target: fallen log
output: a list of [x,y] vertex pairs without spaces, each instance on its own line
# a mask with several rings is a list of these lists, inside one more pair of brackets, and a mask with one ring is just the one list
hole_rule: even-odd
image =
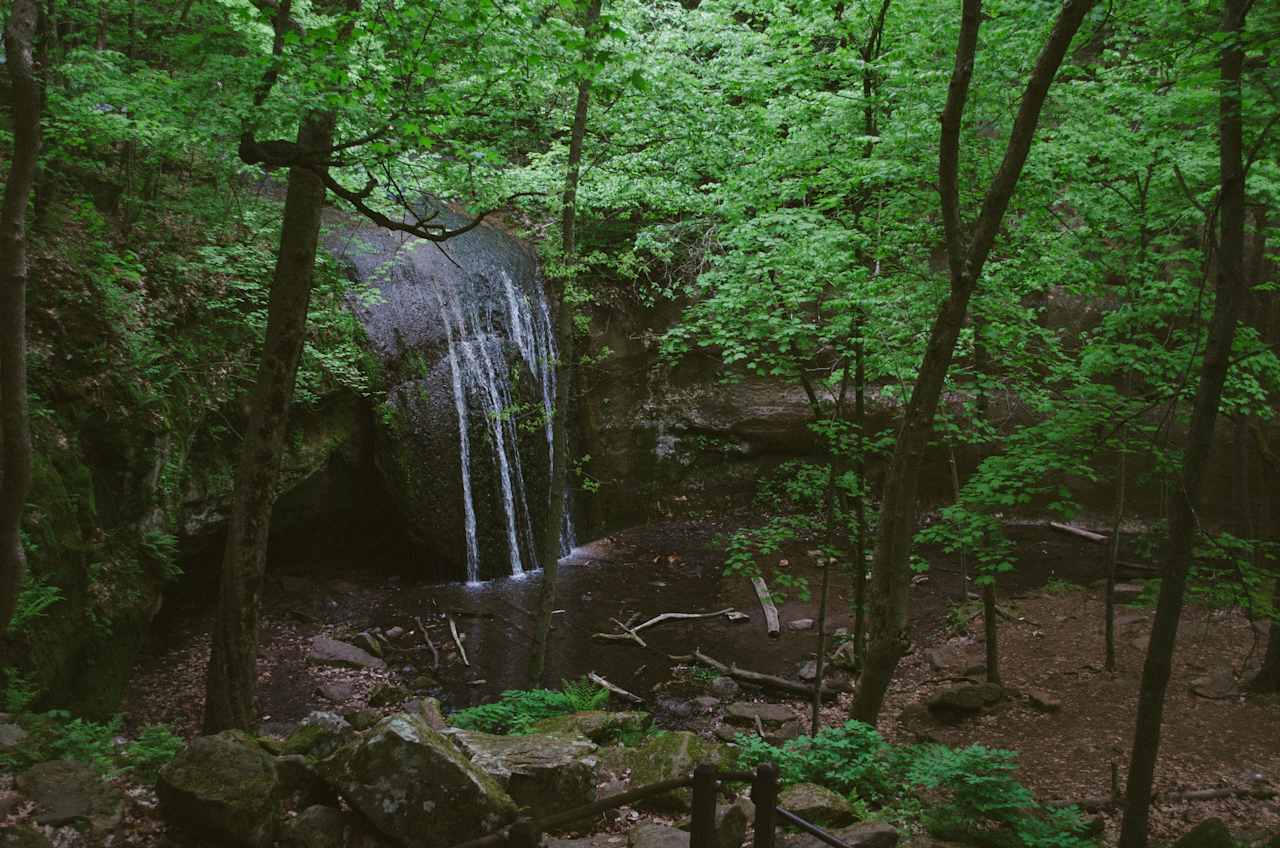
[[[727,665],[703,653],[699,649],[689,655],[671,655],[670,660],[677,662],[697,662],[710,667],[725,675],[746,683],[807,698],[812,696],[813,686],[784,678],[739,668],[735,665]],[[826,699],[835,698],[838,693],[832,689],[825,687],[821,689],[821,698]]]
[[1091,531],[1086,529],[1063,523],[1055,522],[1050,522],[1049,526],[1053,529],[1081,538],[1094,543],[1102,543],[1108,540],[1108,536]]
[[438,670],[440,663],[439,653],[425,625],[420,617],[415,617],[415,620],[432,655],[433,659],[433,670]]
[[780,636],[780,625],[778,611],[772,600],[766,583],[760,576],[752,579],[752,584],[764,612],[768,634],[772,639]]
[[[1152,798],[1152,804],[1161,804],[1217,800],[1227,798],[1244,798],[1267,800],[1277,797],[1277,791],[1266,787],[1244,788],[1219,788],[1157,793]],[[1046,805],[1052,807],[1063,807],[1076,806],[1087,812],[1096,813],[1124,808],[1125,802],[1123,798],[1093,798],[1070,801],[1049,801]]]
[[460,656],[465,666],[470,667],[470,663],[454,620],[450,615],[448,619],[449,628],[454,642],[457,647]]
[[592,670],[587,676],[590,681],[612,693],[634,704],[642,704],[645,702],[640,697],[612,683]]

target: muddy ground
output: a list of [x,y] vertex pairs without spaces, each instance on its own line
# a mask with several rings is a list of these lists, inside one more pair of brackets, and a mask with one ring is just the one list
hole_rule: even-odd
[[[439,697],[452,709],[490,700],[505,689],[528,687],[525,668],[540,575],[473,586],[415,581],[413,564],[388,555],[361,559],[331,545],[272,563],[260,651],[260,714],[267,729],[283,730],[314,709],[357,706],[385,681]],[[722,534],[735,528],[744,516],[722,522],[671,522],[632,529],[578,549],[563,565],[546,680],[576,679],[593,670],[654,704],[688,688],[689,669],[669,658],[699,648],[710,656],[754,670],[791,677],[816,650],[816,634],[789,630],[785,622],[815,616],[815,600],[793,594],[780,604],[782,635],[769,638],[759,603],[747,579],[722,577]],[[1042,689],[1063,704],[1057,713],[1042,713],[1017,700],[966,724],[930,729],[929,735],[950,744],[978,743],[1020,751],[1023,779],[1044,799],[1078,800],[1108,795],[1113,765],[1125,774],[1150,610],[1126,608],[1121,615],[1118,672],[1102,671],[1102,606],[1089,586],[1102,576],[1103,548],[1037,524],[1010,528],[1018,553],[1018,568],[1000,581],[1001,604],[1013,617],[1002,622],[1002,672],[1006,686]],[[1167,707],[1157,790],[1280,786],[1280,701],[1239,697],[1211,700],[1190,694],[1191,680],[1225,670],[1241,676],[1257,653],[1256,631],[1240,612],[1191,609],[1186,616]],[[954,612],[960,589],[960,561],[937,551],[924,551],[931,570],[912,589],[915,650],[903,662],[885,707],[881,729],[890,739],[917,739],[918,729],[899,725],[897,714],[961,672],[929,662],[932,648],[981,653],[980,624]],[[125,709],[130,724],[165,722],[188,734],[196,731],[212,610],[189,597],[170,610],[137,671]],[[320,632],[347,639],[364,629],[403,627],[386,672],[360,672],[307,666],[309,639]],[[1280,824],[1276,801],[1223,801],[1162,806],[1152,819],[1155,837],[1173,837],[1207,815],[1220,815],[1237,829],[1254,830]],[[664,623],[643,633],[646,644],[595,641],[591,635],[665,612],[707,612],[730,606],[749,617],[736,623],[723,618]],[[818,582],[811,541],[800,541],[770,557],[770,567]],[[850,583],[842,573],[833,580],[831,628],[849,626]],[[326,682],[348,686],[345,702],[334,704],[317,691]],[[844,721],[848,696],[823,713],[829,723]],[[464,664],[450,637],[449,618],[458,628],[470,665]],[[442,657],[436,670],[418,619]]]

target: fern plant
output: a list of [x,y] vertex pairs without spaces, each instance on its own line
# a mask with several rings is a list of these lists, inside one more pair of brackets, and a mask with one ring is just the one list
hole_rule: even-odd
[[608,700],[608,691],[584,680],[571,683],[565,680],[560,691],[542,689],[530,690],[510,690],[503,692],[498,701],[462,710],[453,715],[451,721],[457,727],[498,734],[521,735],[530,732],[534,724],[544,719],[576,712],[600,709]]

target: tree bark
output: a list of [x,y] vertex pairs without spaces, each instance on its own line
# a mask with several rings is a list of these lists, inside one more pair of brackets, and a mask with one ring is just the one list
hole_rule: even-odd
[[920,472],[944,382],[971,295],[977,284],[1031,146],[1041,110],[1049,88],[1074,35],[1096,0],[1066,0],[1028,80],[1001,164],[987,192],[967,249],[961,234],[958,185],[959,133],[973,67],[981,18],[981,0],[964,0],[960,36],[947,100],[942,117],[939,172],[941,202],[951,277],[950,291],[933,324],[920,371],[899,434],[882,498],[879,532],[872,568],[869,647],[852,710],[852,718],[874,724],[898,662],[909,646],[910,547],[915,525],[915,504]]
[[[553,411],[554,421],[547,517],[541,542],[541,556],[543,572],[537,624],[530,657],[529,674],[531,687],[541,686],[555,598],[561,535],[566,510],[565,495],[568,483],[568,435],[572,394],[573,330],[571,308],[566,296],[576,254],[576,198],[590,101],[591,77],[579,79],[562,202],[562,261],[566,270],[557,282],[555,291],[556,311],[555,335],[557,347],[556,388]],[[586,57],[594,50],[596,25],[601,14],[602,0],[590,0],[584,23]]]
[[1241,78],[1244,58],[1241,40],[1249,0],[1224,0],[1221,28],[1225,37],[1220,57],[1219,144],[1221,182],[1219,216],[1220,234],[1217,251],[1216,299],[1181,468],[1181,489],[1172,500],[1166,555],[1157,607],[1142,677],[1134,739],[1126,790],[1126,805],[1119,842],[1120,848],[1141,848],[1145,846],[1164,704],[1195,535],[1204,473],[1209,456],[1240,305],[1246,288],[1243,264],[1244,240],[1244,180],[1241,102]]
[[0,634],[6,629],[13,616],[27,565],[20,533],[24,506],[30,486],[32,453],[29,423],[26,369],[26,295],[28,272],[26,211],[34,182],[40,144],[41,92],[33,57],[40,12],[36,0],[14,0],[4,35],[6,62],[12,84],[14,148],[0,215]]
[[[293,396],[296,372],[305,337],[305,326],[314,271],[325,188],[317,169],[299,165],[290,168],[279,251],[271,290],[266,335],[239,464],[221,576],[218,610],[213,630],[203,727],[206,734],[228,729],[251,729],[256,725],[255,698],[258,610],[275,489],[287,432],[289,407]],[[298,145],[322,151],[331,145],[335,117],[330,113],[312,112],[304,119],[298,133]]]

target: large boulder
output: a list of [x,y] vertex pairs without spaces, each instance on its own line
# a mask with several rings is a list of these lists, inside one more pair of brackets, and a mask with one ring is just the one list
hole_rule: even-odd
[[560,736],[574,736],[583,737],[597,744],[609,744],[629,735],[640,735],[647,731],[653,722],[649,713],[638,711],[614,712],[602,711],[585,711],[544,719],[534,724],[532,729],[535,733]]
[[824,828],[840,827],[852,824],[855,820],[855,814],[849,802],[839,794],[820,785],[809,783],[802,783],[789,787],[781,792],[778,799],[778,805],[792,813]]
[[306,808],[286,824],[280,842],[281,848],[377,848],[386,844],[360,815],[326,806],[314,805]]
[[516,803],[538,816],[558,812],[591,803],[596,800],[597,776],[596,744],[583,739],[547,735],[503,736],[467,731],[453,731],[448,734],[475,766],[498,781]]
[[199,835],[250,848],[269,848],[276,838],[282,809],[283,790],[273,758],[249,734],[232,730],[197,738],[160,772],[157,791],[164,816],[173,825]]
[[730,705],[726,712],[726,719],[732,723],[745,726],[754,726],[757,720],[765,726],[774,725],[781,725],[796,719],[795,711],[787,705],[763,702],[737,702]]
[[68,825],[87,826],[92,833],[104,833],[116,828],[123,820],[124,800],[119,790],[101,779],[91,766],[78,762],[60,760],[37,764],[17,778],[16,789],[36,805],[34,820],[36,824],[57,827]]
[[312,639],[307,659],[308,663],[316,665],[380,670],[386,668],[385,661],[354,645],[322,636],[317,636]]
[[322,773],[352,807],[362,813],[378,830],[398,844],[418,848],[444,848],[495,831],[515,818],[518,806],[492,777],[473,765],[452,742],[433,729],[418,715],[398,714],[386,718],[320,764]]
[[314,758],[321,758],[331,755],[354,737],[355,730],[348,721],[335,712],[317,711],[306,716],[285,742],[283,748],[283,753],[308,756]]
[[[642,746],[626,752],[625,759],[630,769],[630,783],[636,787],[689,775],[697,765],[704,763],[722,765],[725,759],[724,750],[718,743],[706,740],[691,732],[675,731],[653,737]],[[688,788],[668,792],[650,799],[638,805],[661,811],[687,812],[691,802],[691,792]]]
[[927,704],[930,713],[942,721],[955,722],[974,715],[1004,699],[1006,693],[1000,685],[991,683],[972,683],[948,688],[937,692],[928,699]]

